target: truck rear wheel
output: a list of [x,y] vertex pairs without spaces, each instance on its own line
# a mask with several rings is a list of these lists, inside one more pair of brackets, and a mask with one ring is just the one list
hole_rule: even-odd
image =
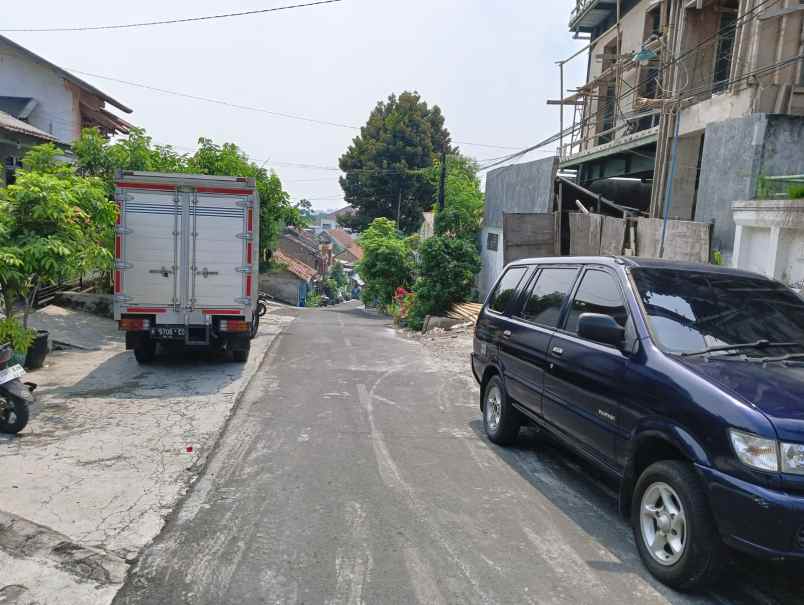
[[143,364],[148,364],[152,362],[156,355],[156,342],[148,338],[143,338],[134,348],[134,354],[138,363]]

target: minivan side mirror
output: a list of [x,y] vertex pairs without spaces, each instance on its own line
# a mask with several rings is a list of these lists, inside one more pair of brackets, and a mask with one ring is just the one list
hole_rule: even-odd
[[604,344],[622,348],[625,336],[625,329],[617,323],[615,319],[611,316],[602,314],[586,313],[580,315],[578,322],[578,336],[586,339]]

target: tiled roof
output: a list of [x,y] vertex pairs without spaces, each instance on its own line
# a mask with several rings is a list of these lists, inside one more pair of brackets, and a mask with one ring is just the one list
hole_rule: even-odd
[[344,248],[350,252],[360,261],[363,257],[363,249],[354,239],[351,235],[342,229],[333,229],[326,232],[343,248]]
[[318,275],[318,272],[313,268],[287,255],[280,250],[273,251],[273,259],[287,266],[288,271],[289,271],[301,279],[308,281],[312,279]]
[[0,111],[0,129],[29,136],[40,140],[57,142],[56,138],[48,133],[32,126],[7,113]]

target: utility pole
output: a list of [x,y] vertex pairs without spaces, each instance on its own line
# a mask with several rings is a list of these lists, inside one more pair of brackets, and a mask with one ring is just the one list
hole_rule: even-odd
[[400,185],[398,195],[397,218],[397,230],[398,228],[401,232],[401,214],[402,194],[402,190]]
[[447,171],[447,157],[446,150],[443,148],[441,155],[440,178],[438,200],[438,206],[440,211],[445,209],[445,190]]

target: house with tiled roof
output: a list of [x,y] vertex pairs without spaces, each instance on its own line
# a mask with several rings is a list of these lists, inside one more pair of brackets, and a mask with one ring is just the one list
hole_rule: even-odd
[[273,269],[261,275],[260,280],[260,289],[279,301],[296,306],[303,306],[309,293],[314,290],[315,284],[321,277],[320,273],[314,268],[278,249],[273,252],[272,259]]
[[331,229],[326,232],[329,237],[333,240],[333,245],[335,246],[334,255],[335,260],[350,264],[354,264],[363,259],[363,249],[357,242],[353,235],[342,229]]

